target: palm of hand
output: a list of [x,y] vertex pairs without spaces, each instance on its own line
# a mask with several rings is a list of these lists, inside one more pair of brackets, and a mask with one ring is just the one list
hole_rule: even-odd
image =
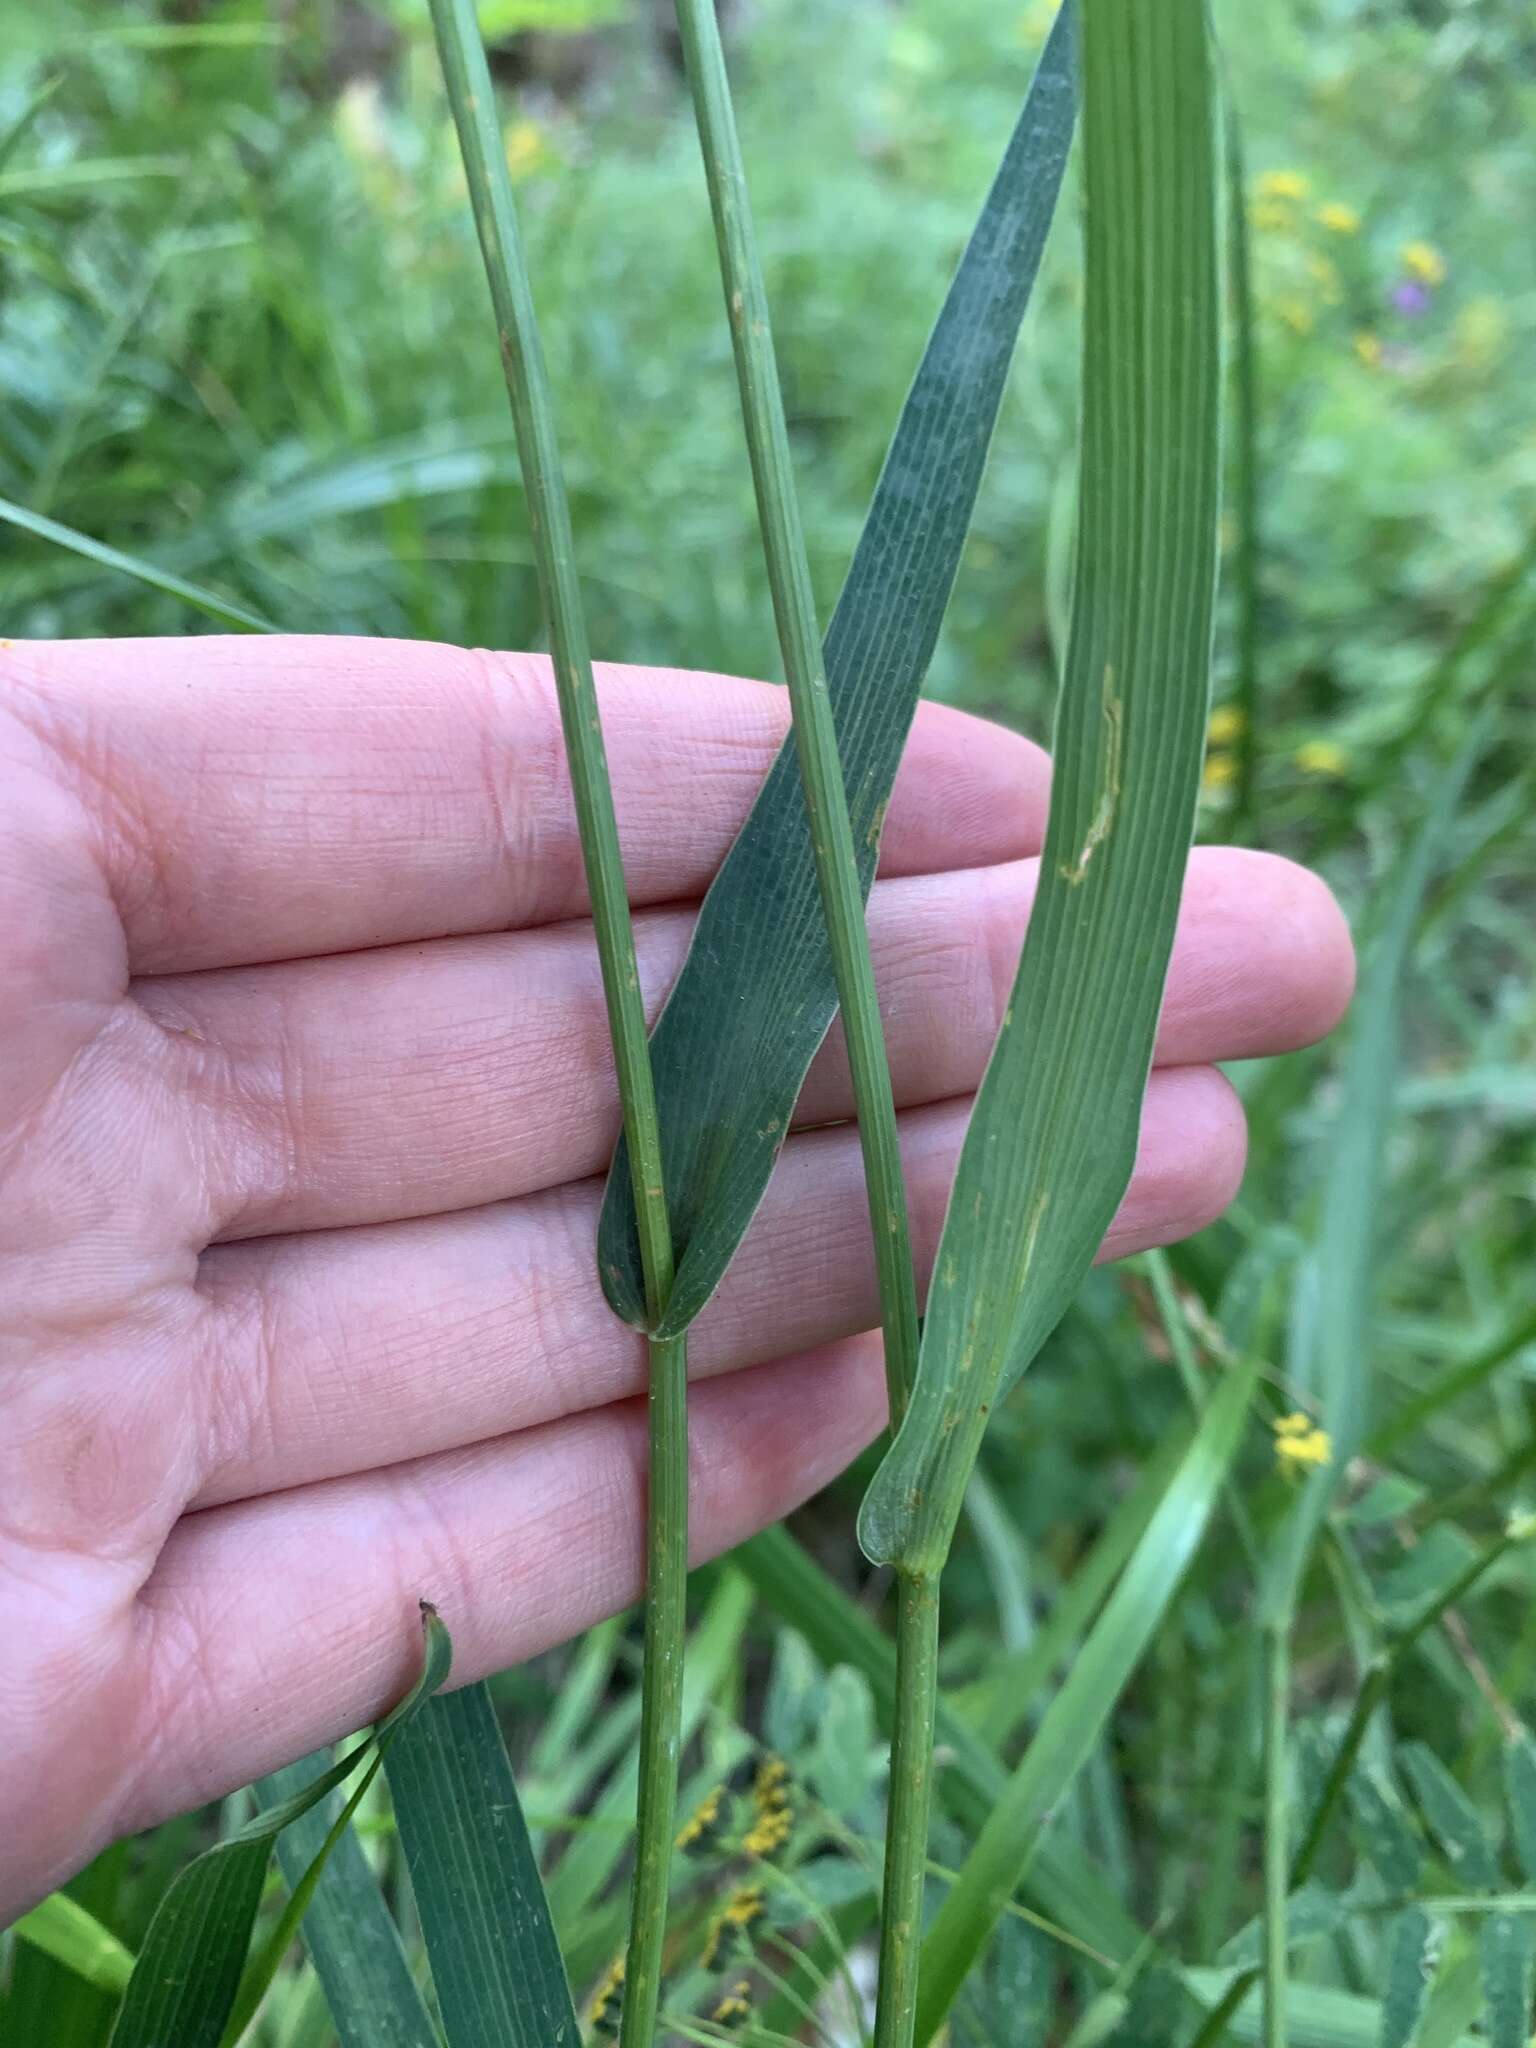
[[[640,1580],[643,1348],[605,1312],[591,1267],[600,1175],[617,1126],[605,1026],[552,699],[540,665],[388,643],[200,640],[12,648],[0,737],[0,779],[8,792],[0,866],[0,1621],[8,1647],[0,1732],[12,1768],[1,1806],[0,1922],[113,1837],[221,1792],[374,1716],[405,1684],[417,1653],[416,1599],[433,1597],[454,1631],[460,1680],[531,1654],[633,1600]],[[693,1344],[692,1482],[695,1555],[733,1544],[831,1479],[883,1421],[877,1314],[846,1079],[835,1041],[817,1061],[766,1205]],[[893,804],[870,924],[889,1027],[920,1258],[931,1256],[955,1153],[1018,950],[1044,815],[1044,759],[1025,742],[931,707],[920,718]],[[1134,1182],[1107,1252],[1172,1239],[1218,1212],[1242,1171],[1242,1116],[1211,1062],[1299,1045],[1330,1027],[1349,992],[1349,943],[1326,891],[1283,861],[1212,848],[1194,858]],[[602,688],[644,976],[653,1010],[684,956],[691,915],[784,731],[779,692],[710,678],[612,670]]]

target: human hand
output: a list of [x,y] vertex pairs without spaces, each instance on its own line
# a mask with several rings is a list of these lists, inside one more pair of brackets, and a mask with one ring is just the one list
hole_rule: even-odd
[[[0,651],[0,945],[0,1630],[8,1647],[0,1690],[0,1925],[116,1836],[213,1797],[371,1719],[406,1686],[419,1653],[418,1597],[434,1600],[453,1632],[459,1681],[529,1656],[633,1601],[641,1587],[644,1343],[605,1310],[592,1249],[603,1174],[619,1119],[553,690],[543,661],[384,641],[202,639],[10,645]],[[884,1421],[877,1304],[847,1077],[835,1036],[816,1063],[764,1208],[692,1342],[692,1550],[702,1559],[781,1516],[839,1472]],[[955,712],[924,706],[894,794],[869,918],[904,1134],[918,1256],[930,1260],[966,1116],[1012,977],[1044,827],[1046,759],[1029,743]],[[1352,984],[1348,933],[1321,883],[1263,854],[1204,848],[1193,855],[1135,1173],[1104,1255],[1169,1241],[1214,1218],[1238,1186],[1245,1142],[1240,1107],[1211,1062],[1290,1049],[1331,1028]],[[682,962],[695,906],[745,814],[786,725],[781,691],[687,673],[606,669],[599,685],[651,1014]]]

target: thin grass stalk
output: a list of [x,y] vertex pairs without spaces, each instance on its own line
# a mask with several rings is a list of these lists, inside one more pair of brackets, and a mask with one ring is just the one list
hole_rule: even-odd
[[[797,757],[847,1047],[871,1216],[892,1427],[899,1427],[916,1374],[919,1330],[915,1279],[895,1107],[865,921],[863,899],[800,518],[766,297],[718,24],[712,0],[677,0],[677,15],[708,184],[770,587],[790,698]],[[901,1577],[897,1629],[897,1692],[876,2030],[877,2048],[903,2048],[912,2036],[937,1692],[937,1586]]]
[[1287,2048],[1286,2002],[1288,1985],[1287,1902],[1289,1893],[1287,1743],[1290,1668],[1288,1627],[1282,1622],[1266,1626],[1263,1632],[1264,1699],[1263,1718],[1264,1795],[1263,1802],[1263,2048]]
[[[648,1314],[653,1326],[665,1309],[673,1278],[673,1249],[662,1174],[660,1134],[632,927],[548,384],[494,96],[472,0],[432,0],[432,14],[496,319],[537,563],[630,1157]],[[624,2014],[624,2043],[651,2039],[659,1996],[680,1742],[687,1555],[686,1337],[650,1343],[649,1414],[650,1480],[647,1520],[647,1596],[635,1877]]]

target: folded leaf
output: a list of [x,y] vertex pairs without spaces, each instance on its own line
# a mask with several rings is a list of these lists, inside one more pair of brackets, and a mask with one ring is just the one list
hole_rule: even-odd
[[377,1729],[294,1797],[266,1811],[200,1857],[178,1876],[154,1913],[111,2038],[111,2048],[217,2048],[236,2004],[273,1843],[282,1829],[308,1811],[346,1779],[364,1759],[402,1730],[447,1676],[451,1661],[451,1639],[433,1611],[424,1607],[425,1653],[423,1671],[412,1689]]
[[[1052,29],[1022,113],[906,400],[823,651],[864,891],[872,882],[885,807],[953,584],[1017,336],[1053,213],[1076,113],[1071,8],[1066,6]],[[835,987],[793,742],[787,739],[702,907],[689,957],[650,1041],[677,1268],[662,1335],[685,1329],[717,1286],[764,1193],[804,1077],[836,1011]],[[598,1240],[602,1283],[617,1314],[643,1327],[645,1307],[628,1158],[622,1143],[609,1178]]]

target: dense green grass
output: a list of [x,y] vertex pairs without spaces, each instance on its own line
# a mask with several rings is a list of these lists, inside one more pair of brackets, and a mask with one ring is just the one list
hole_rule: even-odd
[[[1217,10],[1246,127],[1261,384],[1258,775],[1252,835],[1326,867],[1380,969],[1389,894],[1479,700],[1495,707],[1386,1002],[1403,1057],[1380,1137],[1384,1171],[1361,1352],[1375,1383],[1373,1434],[1303,1596],[1292,1673],[1302,1795],[1320,1781],[1367,1662],[1496,1542],[1536,1463],[1529,1278],[1536,1249],[1529,753],[1536,519],[1533,39],[1513,4],[1465,10],[1428,3],[1407,13],[1368,4]],[[56,88],[0,167],[0,494],[201,581],[283,625],[528,645],[538,620],[512,455],[455,155],[421,17],[371,73],[337,77],[353,14],[317,5],[280,38],[257,8],[216,9],[148,46],[123,30],[156,17],[104,5],[12,14],[0,31],[0,138],[50,78]],[[559,412],[596,652],[771,673],[777,664],[693,140],[676,77],[640,15],[608,27],[580,69],[546,50],[505,110]],[[829,611],[913,363],[1023,90],[1047,9],[919,0],[898,9],[765,0],[740,50],[741,106],[820,609]],[[1153,1270],[1098,1273],[992,1431],[947,1585],[944,1680],[965,1727],[1012,1760],[1092,1617],[1096,1543],[1122,1556],[1119,1507],[1188,1416],[1185,1381],[1252,1332],[1283,1404],[1336,1243],[1324,1200],[1354,1096],[1340,1047],[1240,1075],[1252,1125],[1251,1173],[1233,1216]],[[954,2030],[960,2044],[1109,2040],[1129,2048],[1191,2043],[1200,2021],[1174,1966],[1224,1969],[1260,1903],[1259,1651],[1237,1522],[1265,1541],[1292,1499],[1255,1427],[1225,1511],[1055,1829],[1099,1874],[1086,1902],[1039,1866],[1025,1917],[1011,1919]],[[1294,2043],[1374,2042],[1400,1924],[1381,1905],[1403,1888],[1381,1843],[1400,1809],[1428,1819],[1411,1890],[1436,1899],[1533,1879],[1502,1756],[1536,1678],[1532,1557],[1515,1548],[1396,1656],[1364,1755],[1390,1782],[1386,1823],[1347,1799],[1315,1862],[1314,1938],[1292,1954]],[[862,1967],[882,1819],[878,1646],[835,1626],[836,1669],[725,1567],[697,1581],[685,1802],[765,1744],[788,1760],[792,1833],[748,1937],[776,1974],[794,1973],[761,1929],[780,1926],[833,1977]],[[936,693],[1042,731],[1065,586],[1080,281],[1072,236],[1055,238],[931,684]],[[500,1700],[578,1990],[597,1980],[623,1938],[637,1630],[608,1629],[501,1682]],[[9,531],[0,540],[5,631],[19,635],[197,630],[184,605]],[[111,2002],[18,1945],[0,2023],[20,2043],[100,2041]],[[171,1868],[212,1831],[205,1820],[111,1852],[79,1894],[133,1948]],[[1424,2043],[1484,2028],[1476,1915],[1445,1910]],[[680,1924],[706,1920],[758,1877],[730,1849],[764,1803],[748,1775],[722,1840],[687,1863]],[[265,2048],[318,2048],[331,2038],[311,1974],[296,1956],[257,2025]],[[865,1579],[848,1533],[867,1467],[802,1516],[798,1532],[849,1592]],[[986,1762],[944,1770],[934,1856],[953,1868],[985,1812]],[[1426,1752],[1467,1796],[1495,1861],[1452,1855],[1455,1810]],[[384,1793],[371,1792],[364,1840],[397,1882],[399,1861]],[[794,2036],[808,1977],[774,2000],[758,1977],[758,2019]],[[678,2008],[707,2010],[725,1963],[673,1983]],[[1206,836],[1227,833],[1230,783],[1211,773]],[[1230,588],[1218,644],[1218,697],[1235,672]],[[1414,263],[1429,278],[1417,310],[1393,304]]]

